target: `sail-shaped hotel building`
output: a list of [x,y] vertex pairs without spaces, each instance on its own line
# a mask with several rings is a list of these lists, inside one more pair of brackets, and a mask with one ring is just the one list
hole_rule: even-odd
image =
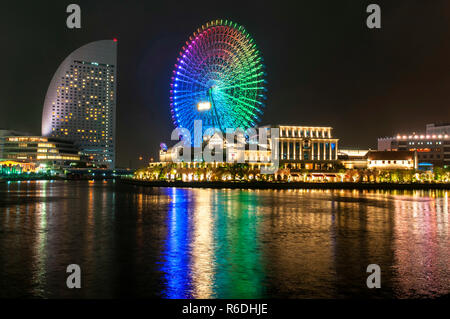
[[115,167],[116,86],[117,80],[116,76],[117,60],[117,40],[103,40],[90,43],[83,46],[73,52],[61,63],[52,79],[45,98],[42,120],[42,136],[47,137],[54,137],[73,141],[80,151],[82,156],[88,161],[110,169]]

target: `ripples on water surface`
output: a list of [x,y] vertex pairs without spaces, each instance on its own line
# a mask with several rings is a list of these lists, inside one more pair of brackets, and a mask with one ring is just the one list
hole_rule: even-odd
[[[450,249],[448,193],[444,191],[257,190],[237,190],[146,188],[110,182],[43,182],[0,183],[0,297],[28,297],[99,298],[122,297],[205,298],[343,298],[351,297],[400,298],[437,297],[450,294]],[[66,289],[66,265],[79,264],[82,270],[82,290]],[[366,266],[373,263],[380,264],[382,271],[382,288],[369,290],[366,286]]]

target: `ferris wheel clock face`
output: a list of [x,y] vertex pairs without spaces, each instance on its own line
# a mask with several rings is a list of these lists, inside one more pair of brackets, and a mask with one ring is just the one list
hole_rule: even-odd
[[174,68],[170,92],[170,100],[172,120],[176,127],[188,129],[193,134],[194,121],[201,120],[203,129],[213,128],[222,132],[239,128],[245,129],[256,126],[260,120],[264,106],[266,87],[265,73],[263,59],[254,41],[243,27],[233,22],[226,20],[214,20],[203,25],[191,36],[182,48]]

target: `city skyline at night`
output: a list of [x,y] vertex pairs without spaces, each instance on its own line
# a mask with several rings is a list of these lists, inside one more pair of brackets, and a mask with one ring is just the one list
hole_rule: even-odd
[[[47,87],[59,62],[76,48],[93,41],[106,38],[119,40],[118,61],[122,70],[118,72],[117,129],[117,166],[136,166],[138,156],[157,158],[157,144],[170,139],[171,124],[168,89],[174,60],[190,31],[209,20],[223,18],[237,21],[245,27],[263,52],[268,76],[267,106],[261,120],[261,125],[276,123],[303,125],[332,126],[344,145],[365,148],[376,148],[377,137],[392,136],[400,132],[417,130],[427,123],[435,123],[448,119],[447,95],[449,83],[446,72],[440,72],[448,63],[448,6],[447,2],[438,0],[433,7],[420,2],[379,3],[383,6],[383,27],[379,30],[368,30],[364,23],[366,2],[354,5],[349,2],[335,3],[286,3],[286,7],[269,4],[262,6],[243,6],[241,10],[227,10],[214,5],[202,10],[201,4],[190,6],[180,3],[174,12],[168,5],[136,3],[125,8],[117,3],[98,2],[94,3],[80,2],[83,12],[83,27],[78,30],[68,30],[58,12],[65,11],[65,3],[57,3],[44,9],[39,6],[30,5],[23,10],[13,4],[9,15],[3,17],[6,22],[20,11],[23,18],[31,15],[47,17],[32,28],[16,30],[16,36],[11,39],[8,51],[3,52],[5,60],[23,62],[6,64],[5,72],[11,80],[20,78],[24,85],[19,88],[6,83],[0,86],[12,94],[2,94],[0,127],[28,131],[38,135],[40,130],[39,119]],[[178,10],[184,14],[175,23],[170,18]],[[36,63],[28,64],[31,47]],[[24,87],[31,88],[26,95],[18,93]],[[52,29],[51,37],[44,31]],[[132,20],[125,18],[132,15]]]
[[[94,316],[88,306],[116,312],[123,302],[126,313],[143,311],[151,317],[178,318],[291,318],[308,312],[320,316],[324,310],[362,315],[368,311],[391,313],[392,306],[414,311],[413,304],[429,313],[441,304],[447,306],[450,295],[450,58],[450,0],[388,0],[206,1],[125,1],[97,0],[53,1],[11,2],[0,14],[2,40],[0,90],[0,296],[16,315],[23,308],[41,312],[41,304],[64,303],[58,317],[79,311]],[[428,308],[423,301],[433,301]]]

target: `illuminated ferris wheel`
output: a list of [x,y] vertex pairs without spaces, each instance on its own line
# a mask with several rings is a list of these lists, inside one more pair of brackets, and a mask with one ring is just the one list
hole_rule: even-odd
[[173,74],[170,93],[170,103],[173,122],[176,127],[188,129],[193,135],[194,120],[202,120],[203,130],[211,127],[224,132],[229,129],[254,127],[260,120],[264,105],[266,88],[265,74],[263,60],[253,40],[243,27],[226,20],[216,20],[208,23],[197,30],[188,40],[179,55]]

